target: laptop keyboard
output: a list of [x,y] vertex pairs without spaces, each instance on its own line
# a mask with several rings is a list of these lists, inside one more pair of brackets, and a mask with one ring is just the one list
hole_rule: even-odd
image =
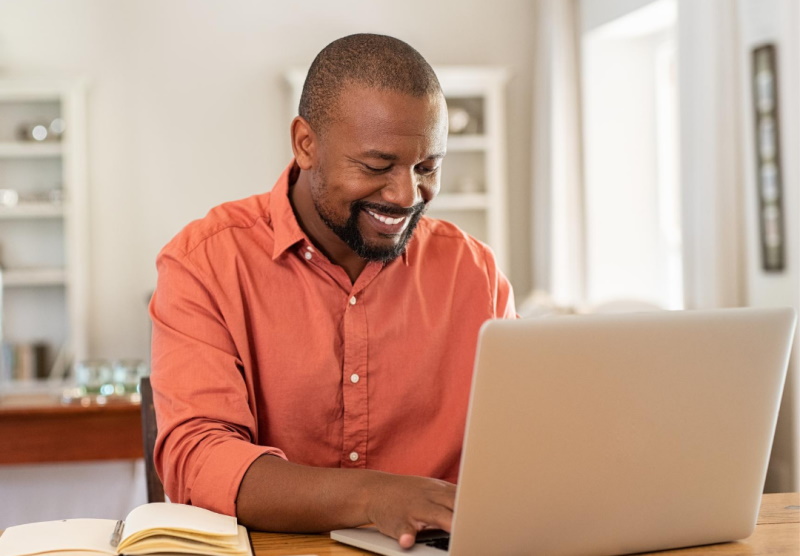
[[424,541],[421,543],[438,549],[447,551],[449,548],[449,536],[444,538],[435,539],[427,541]]
[[425,531],[418,535],[416,543],[421,544],[445,551],[449,550],[449,543],[450,537],[445,531]]

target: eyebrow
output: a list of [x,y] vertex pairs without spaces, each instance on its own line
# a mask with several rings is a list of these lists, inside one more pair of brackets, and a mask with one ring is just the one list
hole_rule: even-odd
[[[363,152],[361,156],[364,158],[376,159],[390,161],[396,161],[400,158],[397,155],[380,151],[375,149],[374,149]],[[446,153],[442,152],[433,154],[427,157],[426,160],[434,160],[444,158]]]

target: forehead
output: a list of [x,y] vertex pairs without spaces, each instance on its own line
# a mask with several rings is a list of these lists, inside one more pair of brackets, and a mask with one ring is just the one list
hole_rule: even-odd
[[394,91],[382,90],[356,85],[348,85],[342,91],[336,104],[328,130],[331,139],[346,144],[366,146],[375,149],[382,150],[414,145],[424,150],[445,151],[447,128],[446,105],[441,95],[427,95],[418,97]]

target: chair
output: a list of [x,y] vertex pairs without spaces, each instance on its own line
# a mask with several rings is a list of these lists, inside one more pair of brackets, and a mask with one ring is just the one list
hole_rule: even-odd
[[144,457],[147,488],[147,496],[148,502],[165,502],[165,495],[163,486],[155,468],[153,456],[157,433],[157,425],[153,399],[153,394],[149,376],[140,379],[141,410],[142,434],[144,446]]

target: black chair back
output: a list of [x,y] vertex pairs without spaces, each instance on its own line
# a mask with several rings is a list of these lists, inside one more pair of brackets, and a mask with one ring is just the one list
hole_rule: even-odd
[[143,377],[140,382],[141,408],[142,434],[144,446],[144,457],[147,488],[147,496],[148,502],[165,502],[165,495],[162,483],[155,469],[153,456],[157,433],[156,416],[153,401],[153,394],[149,377]]

